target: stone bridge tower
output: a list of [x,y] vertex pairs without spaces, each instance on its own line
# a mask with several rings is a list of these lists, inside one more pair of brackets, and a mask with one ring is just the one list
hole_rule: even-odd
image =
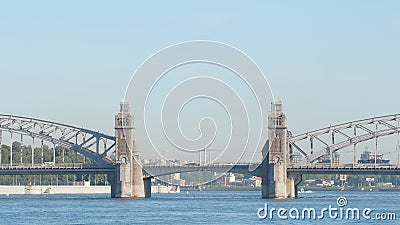
[[286,198],[295,197],[294,188],[294,181],[287,178],[287,166],[289,163],[289,156],[287,140],[287,131],[286,116],[282,109],[282,103],[280,99],[278,99],[271,103],[271,111],[268,120],[268,141],[265,148],[268,148],[268,154],[263,153],[264,157],[263,166],[263,189],[262,198]]
[[134,130],[135,132],[134,123],[134,119],[130,110],[130,106],[128,102],[121,102],[120,107],[120,111],[115,117],[116,154],[116,172],[114,180],[115,184],[112,188],[112,197],[123,198],[144,198],[145,194],[142,168],[140,162],[140,153],[135,142]]

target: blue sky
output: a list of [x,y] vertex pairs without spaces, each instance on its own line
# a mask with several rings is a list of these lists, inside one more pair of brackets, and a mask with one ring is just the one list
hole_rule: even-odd
[[236,47],[249,55],[258,64],[265,74],[275,95],[283,100],[290,128],[295,134],[329,125],[352,120],[400,112],[399,96],[400,72],[399,62],[400,54],[400,1],[260,1],[256,2],[216,1],[183,2],[175,1],[158,2],[154,1],[139,2],[127,1],[39,1],[1,1],[0,6],[0,75],[1,97],[0,112],[37,117],[113,133],[113,116],[117,112],[119,101],[123,98],[125,89],[135,69],[148,57],[162,48],[183,41],[202,39],[220,41]]

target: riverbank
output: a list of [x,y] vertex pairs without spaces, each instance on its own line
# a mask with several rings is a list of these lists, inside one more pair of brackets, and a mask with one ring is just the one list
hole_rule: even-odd
[[[29,185],[23,186],[16,186],[0,185],[0,195],[11,195],[34,194],[111,194],[111,186],[33,186]],[[160,185],[156,186],[151,186],[151,193],[154,194],[158,193],[162,194],[169,193],[179,193],[180,189],[179,186],[165,186]]]
[[[299,186],[299,190],[302,188],[307,191],[361,191],[394,191],[400,191],[400,188],[392,188],[372,187],[346,187],[343,189],[340,187],[308,187],[310,186],[305,187]],[[201,191],[257,191],[261,191],[261,188],[259,187],[235,186],[205,186],[207,187],[202,187]],[[198,188],[190,187],[181,187],[182,192],[183,191],[200,191]]]
[[[201,191],[261,191],[261,188],[259,187],[241,186],[206,186],[201,189]],[[188,191],[192,190],[199,191],[199,189],[198,188],[188,187],[181,187],[181,190],[184,191]]]
[[300,186],[299,189],[299,191],[302,187],[304,190],[317,191],[400,191],[400,188],[394,188],[376,187],[372,187],[368,186],[362,187],[345,187],[345,188],[333,186],[334,187],[324,187],[310,186],[304,187],[306,186]]
[[28,186],[8,186],[2,185],[0,188],[0,195],[21,194],[111,194],[111,186]]

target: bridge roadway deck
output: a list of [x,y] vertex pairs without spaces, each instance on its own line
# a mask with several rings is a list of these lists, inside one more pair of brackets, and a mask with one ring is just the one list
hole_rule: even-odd
[[[0,175],[36,175],[57,174],[61,175],[66,174],[108,174],[115,173],[115,167],[111,165],[107,167],[97,165],[83,164],[74,164],[63,164],[47,165],[37,164],[33,165],[29,164],[22,164],[10,166],[11,165],[0,165]],[[143,166],[145,177],[154,176],[160,176],[178,173],[205,171],[225,172],[229,171],[237,173],[247,174],[251,173],[248,169],[250,164],[212,164],[210,165],[198,165],[168,166],[146,165]]]
[[87,164],[74,164],[69,164],[44,165],[39,164],[39,165],[24,164],[22,165],[12,165],[14,166],[6,165],[0,165],[0,175],[56,175],[79,174],[110,174],[115,173],[115,168],[113,167],[95,166]]
[[195,165],[166,165],[162,166],[158,165],[143,165],[145,176],[159,176],[172,174],[177,173],[194,172],[207,171],[220,172],[218,173],[231,172],[236,173],[247,174],[251,175],[254,174],[258,175],[257,171],[249,171],[249,163],[240,163],[236,164],[230,163],[225,164],[217,164]]
[[375,174],[384,175],[400,175],[400,165],[393,165],[357,164],[355,165],[351,164],[333,165],[314,164],[310,165],[293,165],[288,167],[288,173],[291,174],[360,174],[371,175]]
[[[292,165],[288,167],[288,174],[358,174],[362,174],[371,175],[375,174],[386,175],[400,175],[400,165],[385,165],[363,164],[357,164],[355,165],[351,164],[335,165],[313,164],[311,165]],[[190,172],[203,171],[228,172],[238,173],[256,176],[261,176],[261,166],[256,169],[252,171],[249,171],[249,164],[211,164],[213,165],[193,166],[145,166],[144,168],[147,175],[150,174],[154,176],[166,175],[176,173]]]
[[[4,165],[0,165],[0,175],[42,175],[51,174],[55,175],[72,174],[111,174],[115,173],[115,168],[112,164],[109,167],[86,164],[66,164],[44,165],[30,165],[32,164],[16,165],[11,166],[2,164]],[[400,165],[375,165],[359,164],[355,165],[351,164],[335,165],[329,165],[313,164],[311,165],[292,165],[288,167],[288,174],[366,174],[370,175],[374,174],[387,175],[400,175]],[[226,172],[240,173],[252,176],[261,176],[261,167],[249,172],[249,164],[244,163],[242,164],[221,164],[199,165],[166,165],[162,166],[158,165],[144,165],[144,177],[167,175],[177,173],[195,172],[204,171],[212,171],[221,173]]]

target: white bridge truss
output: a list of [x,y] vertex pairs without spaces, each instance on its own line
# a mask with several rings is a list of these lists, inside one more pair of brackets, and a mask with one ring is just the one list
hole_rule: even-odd
[[43,146],[43,140],[54,144],[54,150],[56,146],[62,146],[72,150],[96,161],[96,163],[103,165],[113,165],[112,154],[115,154],[115,146],[116,144],[115,137],[98,132],[86,129],[63,124],[32,118],[10,115],[0,114],[0,143],[4,132],[10,132],[12,140],[13,138],[13,134],[21,134],[21,141],[24,135],[32,138],[32,147],[36,140],[41,140]]
[[[298,150],[305,158],[297,164],[308,164],[316,162],[317,160],[325,155],[330,155],[342,149],[352,146],[354,147],[353,152],[355,153],[357,143],[358,144],[370,140],[375,140],[375,151],[378,147],[378,138],[385,136],[396,134],[399,136],[400,129],[399,125],[400,119],[400,114],[396,114],[392,115],[384,116],[360,120],[327,127],[295,136],[292,136],[291,132],[288,132],[288,142],[291,153]],[[397,143],[397,151],[399,151],[399,143]],[[316,145],[320,145],[318,149],[316,149]],[[354,161],[356,156],[354,155]]]

